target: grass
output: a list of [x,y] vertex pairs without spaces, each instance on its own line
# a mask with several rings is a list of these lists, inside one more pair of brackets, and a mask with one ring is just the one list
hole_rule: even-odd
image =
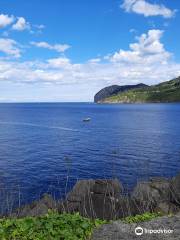
[[51,210],[49,213],[44,216],[38,217],[28,217],[20,219],[14,218],[10,219],[4,218],[0,220],[0,239],[3,240],[62,240],[80,240],[89,239],[94,228],[96,228],[102,224],[106,223],[106,222],[98,219],[94,220],[82,217],[78,213],[74,214],[68,214],[66,213],[60,214]]
[[157,213],[153,213],[147,212],[145,213],[140,215],[130,216],[127,217],[123,219],[123,222],[128,223],[137,223],[142,222],[149,221],[158,217],[163,216],[163,214],[159,212]]

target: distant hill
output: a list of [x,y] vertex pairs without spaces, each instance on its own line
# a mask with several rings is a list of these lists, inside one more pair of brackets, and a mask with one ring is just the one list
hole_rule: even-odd
[[115,85],[104,88],[97,93],[94,97],[94,102],[99,103],[146,103],[173,102],[180,102],[180,77],[177,78],[166,82],[164,82],[156,85],[150,86],[140,83],[142,84],[132,85],[127,85],[121,86]]
[[112,96],[116,96],[116,95],[128,90],[140,88],[144,87],[148,87],[147,85],[143,84],[139,84],[135,85],[126,85],[122,86],[114,85],[107,87],[104,88],[97,93],[94,97],[94,102],[98,102],[105,101],[103,100]]

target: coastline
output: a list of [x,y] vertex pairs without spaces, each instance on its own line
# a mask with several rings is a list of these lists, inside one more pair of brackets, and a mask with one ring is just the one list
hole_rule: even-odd
[[168,102],[162,101],[163,102],[154,101],[156,102],[150,101],[152,102],[143,101],[145,102],[141,101],[132,102],[120,101],[103,101],[101,102],[93,102],[96,104],[125,104],[129,105],[138,104],[138,105],[145,104],[180,104],[180,101],[175,101],[171,102],[167,101]]
[[92,218],[96,217],[104,220],[113,220],[122,218],[133,215],[142,214],[146,212],[161,212],[164,214],[173,214],[180,211],[180,173],[178,175],[170,179],[162,177],[155,177],[151,178],[147,181],[138,182],[130,194],[126,195],[123,187],[121,183],[118,179],[100,179],[78,180],[70,192],[66,195],[65,199],[54,200],[52,196],[48,194],[44,194],[41,199],[35,201],[30,204],[25,205],[17,209],[8,215],[11,216],[25,217],[30,216],[39,216],[47,213],[49,209],[56,210],[60,213],[66,212],[70,213],[79,212],[84,217]]
[[138,182],[130,195],[123,195],[123,185],[116,179],[96,179],[82,180],[78,181],[70,192],[66,195],[66,199],[55,201],[52,196],[45,194],[39,201],[35,201],[18,209],[9,215],[1,217],[0,236],[4,239],[4,236],[10,237],[14,236],[22,236],[28,236],[33,231],[32,239],[37,239],[37,235],[43,237],[42,239],[57,239],[61,236],[65,239],[72,239],[111,240],[120,240],[139,239],[140,234],[143,240],[151,240],[152,234],[160,240],[174,240],[179,239],[180,233],[180,173],[171,179],[160,177],[152,178],[145,182]]

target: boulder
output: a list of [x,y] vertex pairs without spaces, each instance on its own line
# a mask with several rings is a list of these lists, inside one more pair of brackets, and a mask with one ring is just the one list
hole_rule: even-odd
[[118,179],[113,179],[115,180],[95,180],[95,182],[93,186],[92,191],[95,194],[102,194],[106,196],[113,197],[115,198],[120,197],[123,190],[123,188]]
[[157,203],[166,201],[169,202],[170,200],[170,193],[171,195],[170,186],[170,182],[168,179],[164,178],[151,178],[150,181],[146,182],[139,182],[134,189],[131,195],[131,197],[143,203],[143,202],[149,205],[149,207],[153,209],[155,206],[156,208]]
[[171,201],[176,203],[176,204],[180,205],[180,174],[179,174],[173,178],[171,184]]
[[67,201],[72,202],[81,202],[84,197],[91,192],[93,187],[95,183],[95,180],[89,179],[91,180],[81,180],[77,181],[77,182],[71,191],[67,194],[66,199]]
[[161,200],[157,205],[155,209],[153,210],[156,212],[160,212],[164,214],[164,215],[173,214],[178,214],[176,213],[180,212],[180,207],[179,207],[173,203],[168,201],[161,202]]
[[117,198],[111,197],[106,196],[101,194],[91,194],[91,196],[86,196],[88,197],[84,199],[86,200],[81,204],[80,213],[84,216],[92,218],[97,218],[109,220],[124,218],[125,217],[144,213],[145,212],[149,211],[149,207],[148,210],[146,205],[142,206],[142,203],[130,198],[126,196],[122,196]]
[[68,193],[65,201],[59,204],[59,212],[65,211],[72,212],[80,212],[84,216],[93,218],[110,219],[114,218],[116,210],[115,206],[117,202],[121,195],[122,190],[123,190],[122,186],[117,179],[110,180],[106,180],[98,179],[96,180],[81,180],[76,183],[71,192]]
[[66,199],[69,201],[80,201],[87,195],[92,194],[90,193],[98,194],[102,194],[108,196],[119,197],[123,189],[122,185],[120,183],[117,179],[109,180],[100,179],[94,180],[90,179],[92,180],[81,180],[76,183],[72,190],[67,195]]
[[150,208],[146,202],[142,202],[133,198],[125,196],[118,199],[118,200],[116,204],[116,214],[117,218],[116,219],[124,218],[124,217],[137,215],[138,214],[142,214],[146,212],[152,211],[154,210]]
[[17,209],[12,215],[12,216],[16,216],[21,217],[31,216],[31,217],[43,215],[47,213],[49,209],[55,209],[56,207],[56,202],[57,201],[53,200],[52,196],[48,194],[44,194],[41,199],[33,202]]
[[146,202],[145,203],[130,197],[122,195],[123,187],[117,179],[111,180],[104,180],[100,179],[98,180],[82,180],[77,182],[73,188],[71,192],[69,192],[67,196],[66,201],[60,203],[59,208],[60,213],[64,211],[71,212],[79,212],[83,216],[91,218],[97,218],[109,220],[122,218],[131,215],[141,214],[152,209],[148,206]]

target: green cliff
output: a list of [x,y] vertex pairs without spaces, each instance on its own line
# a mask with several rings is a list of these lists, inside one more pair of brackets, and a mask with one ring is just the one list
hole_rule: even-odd
[[113,94],[98,101],[98,103],[146,103],[173,102],[180,102],[180,77],[177,78],[170,81],[164,82],[157,85],[149,86],[144,86],[136,88],[130,89]]

